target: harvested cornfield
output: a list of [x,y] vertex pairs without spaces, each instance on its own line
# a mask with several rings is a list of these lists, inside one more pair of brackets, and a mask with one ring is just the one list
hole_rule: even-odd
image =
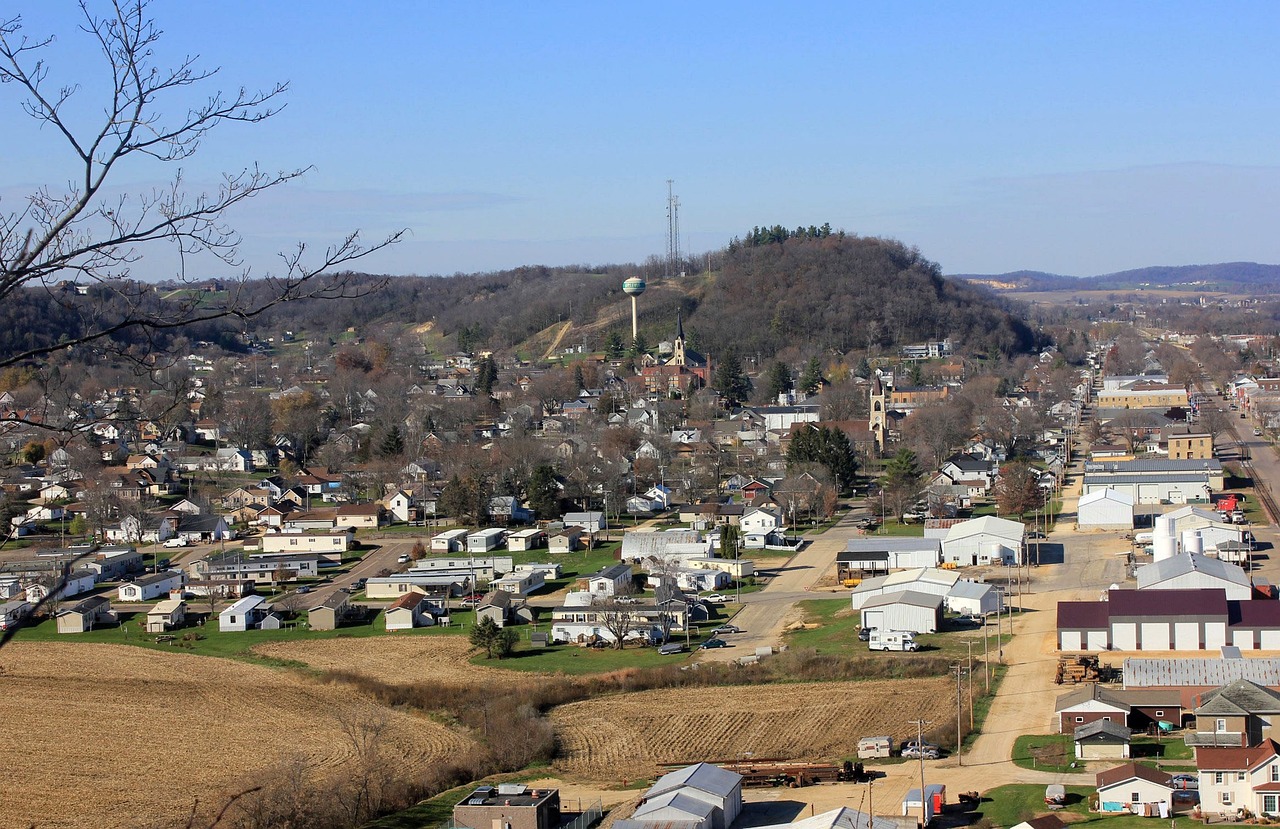
[[469,660],[475,653],[465,636],[386,636],[269,643],[253,648],[255,653],[266,657],[298,661],[320,670],[343,670],[361,674],[380,681],[395,684],[432,681],[464,686],[526,683],[530,674],[470,664]]
[[552,713],[562,751],[556,766],[567,773],[598,780],[603,772],[619,779],[652,775],[658,763],[679,763],[749,755],[804,760],[832,760],[854,756],[859,737],[869,734],[891,734],[901,738],[916,731],[908,721],[921,718],[946,723],[952,685],[945,677],[910,681],[840,682],[661,690],[606,697],[563,706]]
[[255,772],[275,765],[287,754],[301,755],[317,770],[334,767],[355,750],[349,733],[381,728],[379,746],[395,763],[423,764],[467,750],[469,739],[426,717],[380,707],[346,686],[317,683],[300,675],[228,660],[114,645],[11,642],[0,654],[0,720],[9,726],[8,756],[10,772],[0,777],[0,826],[77,827],[140,827],[181,824],[197,796],[202,803],[217,802]]

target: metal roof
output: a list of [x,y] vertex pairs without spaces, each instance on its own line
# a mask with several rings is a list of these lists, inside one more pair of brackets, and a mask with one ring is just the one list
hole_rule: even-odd
[[1235,658],[1227,659],[1214,657],[1168,658],[1145,658],[1129,657],[1123,661],[1123,679],[1126,688],[1157,687],[1211,687],[1225,685],[1237,679],[1247,679],[1261,685],[1280,685],[1280,658],[1273,657],[1257,658]]
[[911,590],[901,590],[874,597],[865,602],[860,609],[864,611],[868,609],[878,608],[896,604],[902,604],[934,610],[940,608],[944,600],[943,596],[936,594],[929,594]]
[[1164,475],[1156,474],[1095,474],[1085,473],[1083,480],[1085,486],[1111,486],[1119,484],[1170,483],[1182,483],[1186,482],[1195,483],[1205,486],[1209,484],[1209,475],[1202,472],[1188,472]]
[[1194,553],[1183,553],[1136,568],[1135,575],[1139,590],[1153,588],[1164,582],[1194,573],[1246,588],[1251,588],[1249,578],[1240,566]]
[[907,552],[924,551],[941,552],[941,540],[934,538],[894,538],[890,537],[882,538],[849,538],[846,543],[845,552]]

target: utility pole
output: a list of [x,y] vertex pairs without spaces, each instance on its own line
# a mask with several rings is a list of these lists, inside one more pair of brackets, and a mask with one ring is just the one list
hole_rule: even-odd
[[968,650],[968,666],[967,668],[969,680],[969,723],[971,730],[974,726],[973,676],[972,663],[972,648],[975,643],[974,640],[964,640]]
[[985,613],[983,615],[983,630],[984,660],[985,694],[990,695],[990,671],[989,648],[988,619]]
[[955,669],[956,683],[956,692],[955,696],[956,710],[956,734],[957,738],[956,753],[958,765],[963,766],[962,741],[962,710],[961,699],[962,677],[963,664],[957,663],[951,667]]
[[917,726],[917,739],[916,743],[918,751],[920,783],[921,811],[921,826],[927,826],[929,821],[927,811],[928,805],[925,787],[923,737],[923,728],[927,725],[932,725],[933,721],[919,719],[908,722]]

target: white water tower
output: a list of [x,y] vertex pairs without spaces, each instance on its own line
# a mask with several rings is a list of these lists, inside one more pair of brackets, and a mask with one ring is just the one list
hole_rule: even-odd
[[637,301],[638,296],[644,292],[647,286],[645,280],[639,276],[634,276],[625,280],[623,284],[623,291],[631,297],[632,311],[632,343],[638,338],[638,324]]

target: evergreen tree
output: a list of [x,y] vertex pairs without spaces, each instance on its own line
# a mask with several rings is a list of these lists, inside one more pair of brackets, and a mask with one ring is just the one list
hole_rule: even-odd
[[378,448],[378,454],[382,457],[398,457],[402,455],[404,451],[404,441],[398,424],[393,423],[383,436]]
[[731,348],[725,352],[716,368],[712,386],[717,392],[731,404],[739,404],[748,399],[752,390],[751,382],[744,372],[735,349]]
[[576,388],[580,391],[586,389],[586,385],[583,370],[581,363],[575,363],[574,370],[574,381]]
[[854,376],[864,379],[868,379],[871,376],[872,370],[867,358],[863,355],[854,370]]
[[911,385],[916,387],[923,385],[923,373],[921,364],[917,361],[912,363],[909,376]]
[[546,520],[560,515],[559,503],[560,489],[553,466],[542,464],[534,469],[527,487],[527,503],[539,519]]
[[790,369],[780,361],[775,361],[770,367],[767,378],[770,399],[777,399],[780,394],[792,390],[794,386]]
[[486,396],[490,396],[497,379],[497,365],[490,354],[482,358],[477,366],[475,377],[475,390],[479,393]]
[[648,352],[648,345],[643,333],[638,333],[632,344],[631,352],[632,356],[639,357]]
[[813,394],[825,380],[822,368],[821,362],[817,356],[812,356],[808,362],[800,380],[800,388],[806,394]]
[[606,351],[606,357],[611,360],[621,359],[625,352],[625,347],[623,339],[619,332],[613,331],[607,336],[605,349]]
[[916,456],[912,450],[903,447],[886,462],[882,484],[886,499],[896,515],[901,515],[919,492],[923,479],[923,474]]
[[842,491],[848,491],[854,483],[858,468],[858,459],[852,444],[847,435],[839,429],[824,426],[817,429],[805,428],[795,433],[788,447],[787,456],[788,464],[817,463],[825,467]]

